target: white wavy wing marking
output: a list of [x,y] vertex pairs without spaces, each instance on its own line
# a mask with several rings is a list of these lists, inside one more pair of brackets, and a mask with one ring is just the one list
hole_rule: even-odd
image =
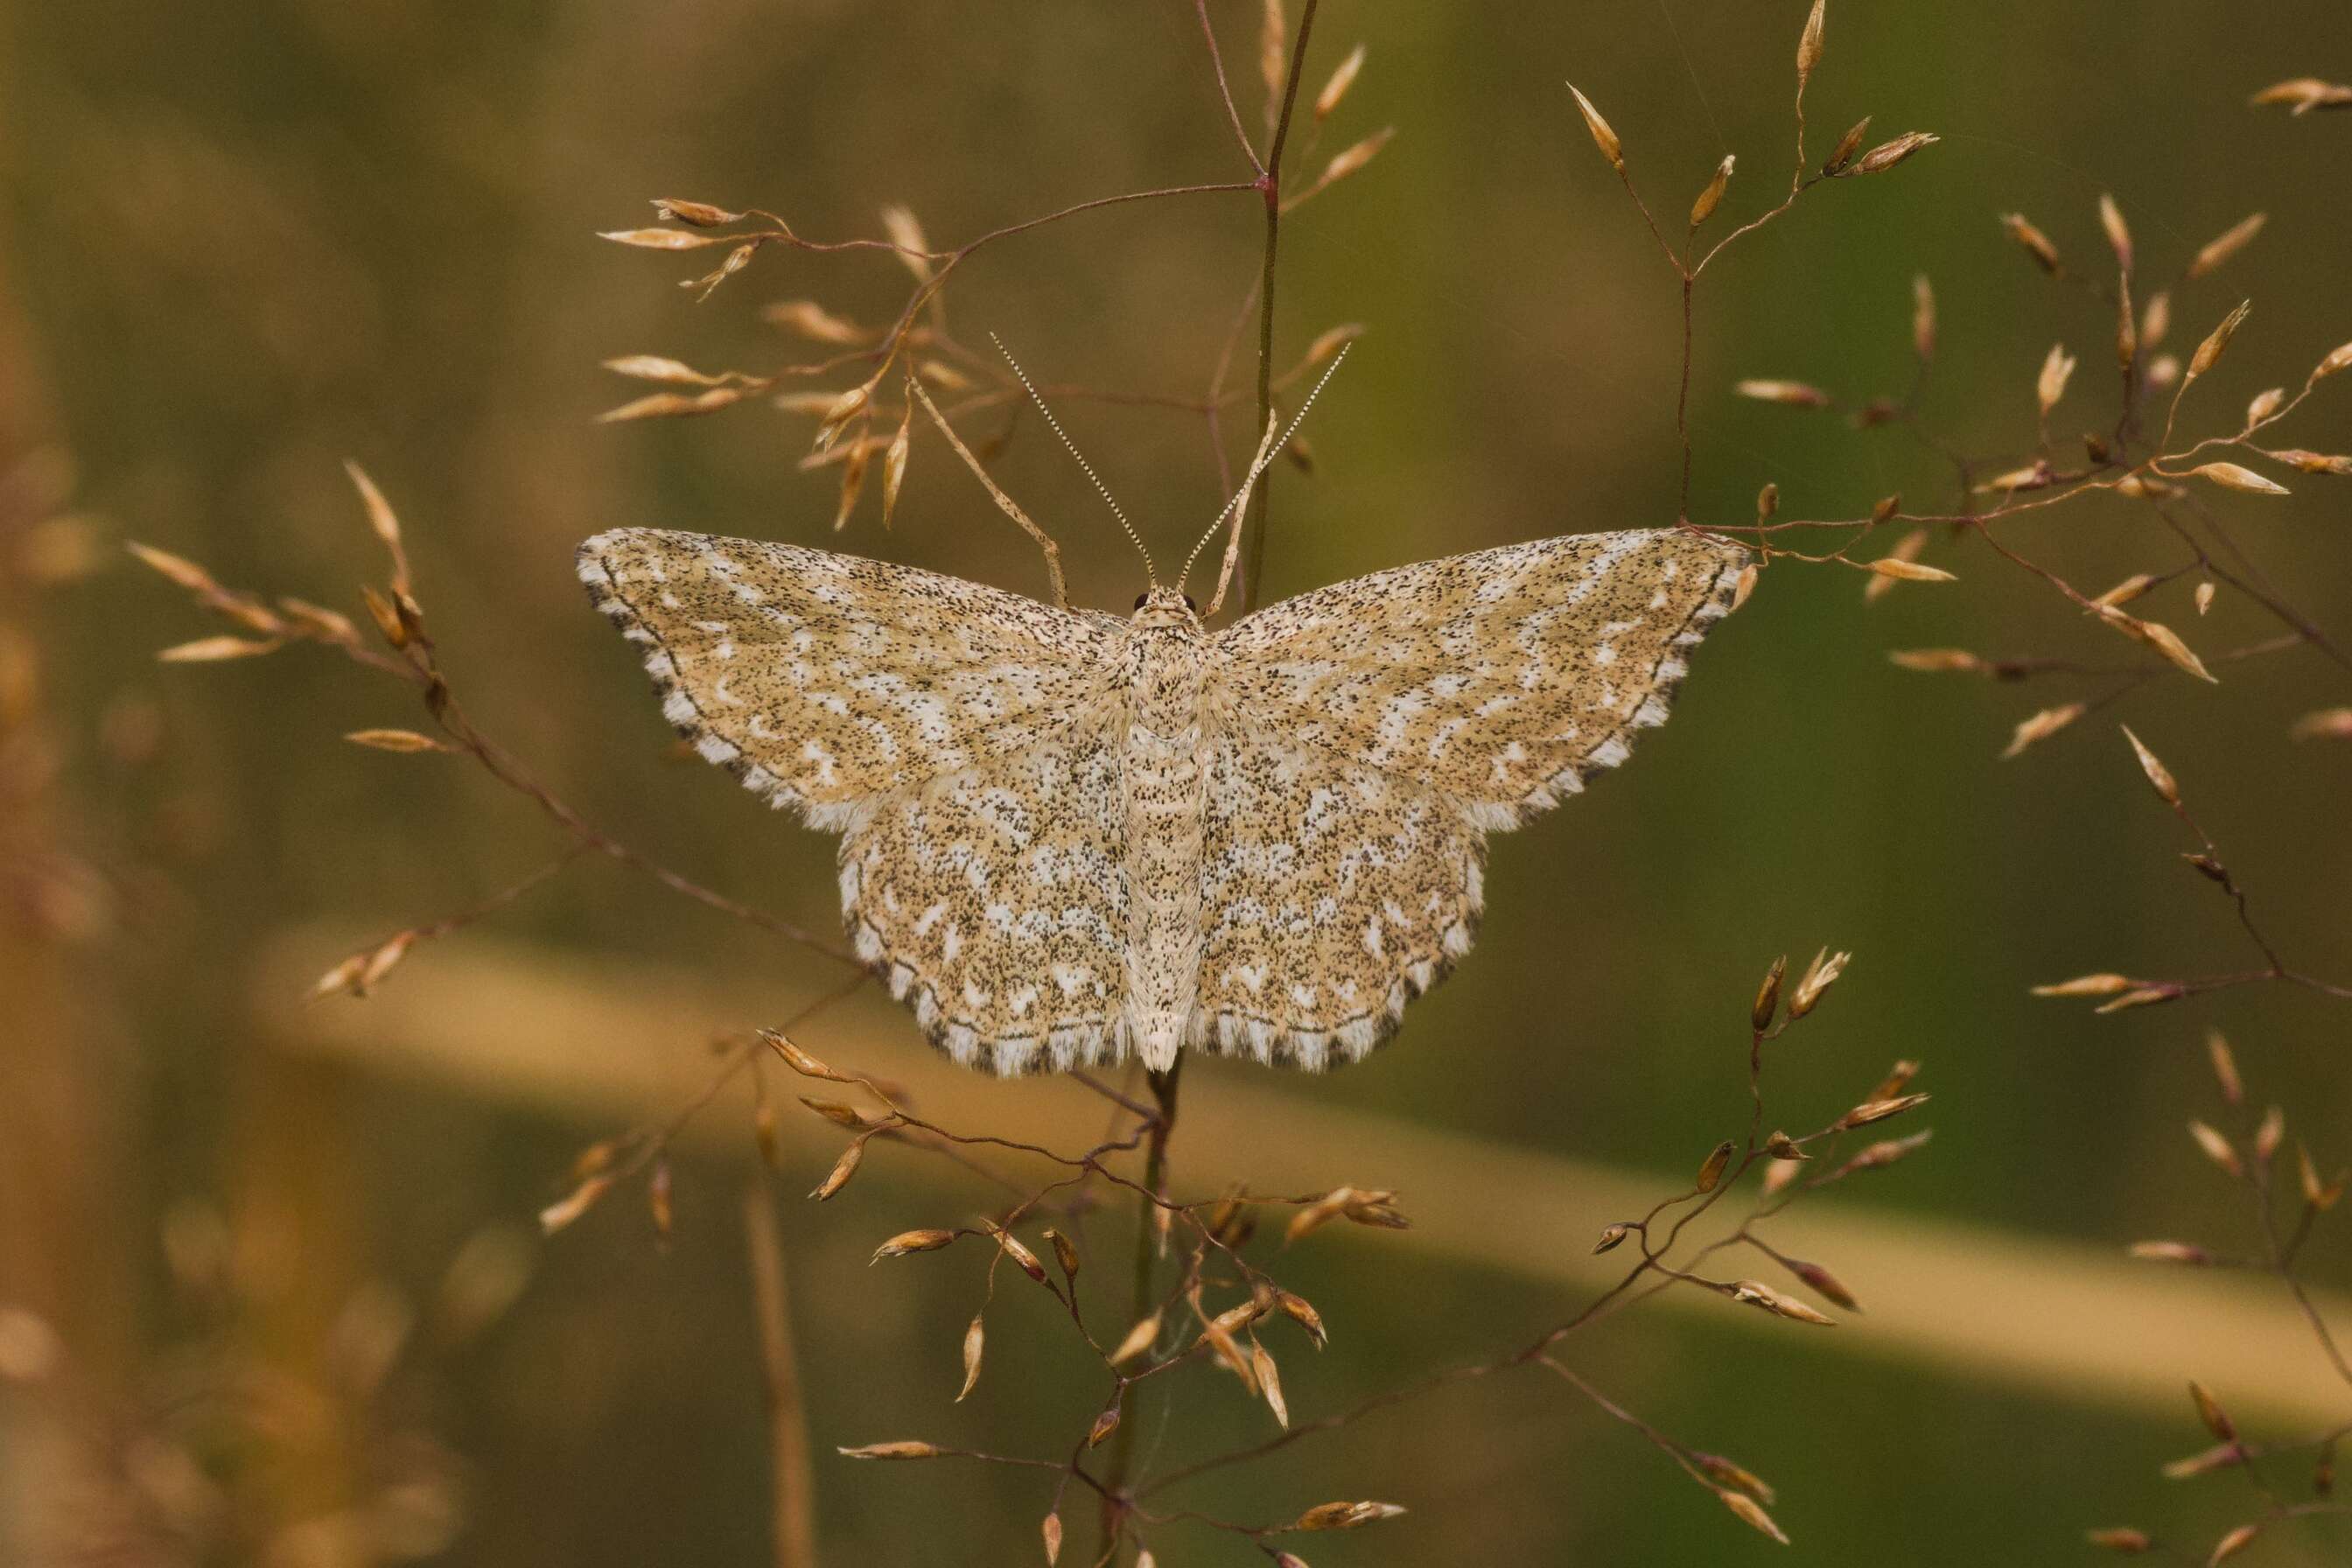
[[645,650],[645,664],[663,694],[665,714],[703,753],[776,804],[797,806],[818,826],[838,826],[856,800],[971,767],[1051,735],[1098,696],[1121,624],[1106,616],[1076,615],[978,584],[903,566],[783,544],[647,530],[618,530],[591,538],[578,549],[578,571],[594,603]]
[[1425,784],[1333,756],[1242,718],[1219,739],[1208,773],[1202,877],[1204,928],[1197,1006],[1188,1044],[1309,1069],[1360,1058],[1394,1029],[1407,1000],[1435,984],[1470,947],[1482,901],[1484,837],[1459,804]]
[[1664,722],[1689,649],[1730,608],[1747,552],[1693,531],[1664,529],[1575,536],[1506,547],[1390,570],[1303,595],[1251,616],[1216,637],[1230,703],[1261,726],[1367,766],[1422,783],[1464,802],[1482,828],[1503,829],[1578,791],[1591,772],[1617,765],[1629,752],[1634,731]]
[[960,1063],[1003,1074],[1082,1066],[1124,1056],[1127,921],[1125,812],[1112,711],[1100,704],[1045,741],[861,805],[852,815],[841,849],[843,905],[857,955],[883,974],[894,996],[910,1004],[924,1032]]

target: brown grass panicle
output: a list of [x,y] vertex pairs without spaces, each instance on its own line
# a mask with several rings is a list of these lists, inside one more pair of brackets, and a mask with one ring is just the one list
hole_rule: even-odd
[[413,1297],[382,1278],[361,1278],[334,1300],[317,1337],[288,1335],[309,1310],[299,1300],[321,1288],[297,1237],[275,1213],[226,1215],[210,1200],[186,1196],[167,1206],[154,1241],[173,1335],[122,1380],[81,1361],[75,1322],[52,1323],[22,1306],[0,1305],[0,1394],[10,1395],[12,1446],[43,1455],[43,1489],[58,1506],[26,1510],[5,1531],[11,1544],[39,1563],[410,1563],[445,1553],[466,1530],[469,1510],[466,1461],[424,1413],[442,1402],[452,1363],[503,1319],[529,1284],[536,1263],[534,1239],[510,1222],[481,1226],[458,1244],[428,1288]]
[[2221,1114],[2187,1122],[2190,1143],[2221,1177],[2238,1190],[2246,1211],[2249,1242],[2229,1251],[2168,1237],[2131,1243],[2131,1257],[2176,1267],[2238,1270],[2266,1279],[2289,1296],[2309,1329],[2317,1359],[2343,1398],[2346,1417],[2316,1431],[2259,1438],[2246,1434],[2217,1392],[2192,1379],[2187,1391],[2210,1445],[2162,1466],[2164,1479],[2182,1482],[2231,1471],[2244,1483],[2247,1495],[2209,1541],[2179,1542],[2131,1525],[2088,1531],[2090,1543],[2121,1554],[2159,1553],[2182,1561],[2219,1563],[2298,1521],[2352,1515],[2352,1505],[2335,1496],[2336,1449],[2352,1432],[2352,1366],[2341,1345],[2342,1326],[2328,1322],[2306,1281],[2313,1243],[2344,1197],[2352,1170],[2331,1166],[2341,1152],[2317,1156],[2299,1137],[2288,1160],[2287,1114],[2274,1102],[2255,1111],[2232,1048],[2218,1028],[2206,1031],[2207,1051],[2221,1101]]
[[[778,1029],[759,1037],[789,1071],[826,1089],[800,1098],[810,1113],[848,1134],[837,1162],[809,1196],[830,1201],[849,1186],[876,1142],[949,1159],[1012,1197],[973,1219],[915,1227],[881,1240],[873,1265],[952,1249],[981,1253],[973,1315],[960,1330],[960,1403],[984,1375],[990,1309],[1000,1288],[1045,1289],[1066,1320],[1074,1352],[1099,1373],[1104,1391],[1058,1458],[998,1453],[899,1436],[840,1447],[845,1457],[871,1460],[960,1459],[1034,1472],[1049,1561],[1057,1552],[1072,1493],[1093,1498],[1101,1521],[1100,1562],[1129,1544],[1147,1562],[1162,1535],[1187,1524],[1247,1539],[1274,1559],[1297,1561],[1276,1541],[1296,1533],[1359,1527],[1402,1513],[1396,1502],[1339,1500],[1270,1521],[1239,1521],[1161,1500],[1216,1470],[1266,1462],[1299,1442],[1348,1429],[1380,1413],[1462,1383],[1528,1367],[1544,1370],[1649,1441],[1751,1528],[1785,1542],[1769,1510],[1777,1493],[1744,1466],[1673,1437],[1594,1385],[1570,1360],[1572,1335],[1665,1289],[1695,1289],[1797,1325],[1832,1326],[1859,1305],[1832,1268],[1785,1250],[1776,1223],[1796,1204],[1851,1177],[1887,1168],[1921,1148],[1930,1135],[1862,1133],[1915,1111],[1929,1097],[1911,1089],[1918,1064],[1900,1061],[1843,1111],[1800,1137],[1769,1127],[1763,1079],[1772,1046],[1813,1012],[1842,973],[1850,955],[1822,951],[1791,985],[1777,963],[1747,1009],[1748,1114],[1745,1130],[1711,1146],[1690,1183],[1638,1215],[1601,1225],[1592,1252],[1634,1251],[1617,1280],[1527,1340],[1484,1362],[1437,1370],[1338,1410],[1295,1419],[1284,1393],[1279,1359],[1302,1344],[1320,1350],[1328,1331],[1318,1309],[1277,1277],[1288,1253],[1336,1221],[1382,1230],[1409,1223],[1393,1190],[1349,1184],[1305,1194],[1264,1194],[1233,1186],[1212,1196],[1172,1196],[1164,1155],[1173,1106],[1139,1100],[1083,1073],[1078,1079],[1113,1106],[1125,1123],[1091,1146],[1071,1152],[951,1127],[916,1113],[893,1086],[826,1064]],[[1183,1380],[1192,1400],[1231,1396],[1199,1390],[1201,1370],[1223,1374],[1265,1408],[1269,1436],[1224,1453],[1139,1473],[1118,1437],[1132,1430],[1139,1391]],[[1146,1210],[1151,1247],[1137,1307],[1107,1320],[1078,1288],[1098,1240],[1080,1238],[1100,1188],[1134,1197]],[[1006,1160],[1044,1173],[1025,1179],[1004,1167]],[[1743,1271],[1743,1262],[1780,1278],[1776,1284]],[[1162,1155],[1129,1173],[1152,1146]]]

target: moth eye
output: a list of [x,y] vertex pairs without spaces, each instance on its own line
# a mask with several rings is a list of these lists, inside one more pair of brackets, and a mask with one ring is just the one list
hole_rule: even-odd
[[1197,603],[1190,594],[1183,595],[1183,602],[1188,611],[1196,614],[1200,611]]
[[1149,600],[1149,593],[1142,595],[1139,595],[1134,602],[1133,608],[1139,611],[1145,607]]

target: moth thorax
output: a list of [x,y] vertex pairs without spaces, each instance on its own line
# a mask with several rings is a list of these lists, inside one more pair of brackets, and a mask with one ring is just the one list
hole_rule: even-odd
[[1202,640],[1188,627],[1143,628],[1134,637],[1129,695],[1129,725],[1162,741],[1172,742],[1197,734],[1205,678]]

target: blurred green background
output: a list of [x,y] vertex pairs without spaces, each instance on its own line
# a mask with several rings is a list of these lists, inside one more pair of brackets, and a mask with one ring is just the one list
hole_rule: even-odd
[[[363,464],[404,519],[420,596],[454,679],[484,726],[596,822],[727,891],[820,929],[835,920],[831,843],[685,765],[624,648],[580,602],[570,552],[617,523],[838,545],[1038,593],[1034,557],[934,442],[918,441],[904,501],[886,533],[869,502],[837,540],[831,476],[795,471],[808,425],[753,403],[708,420],[599,426],[592,417],[640,389],[598,370],[625,353],[761,371],[803,355],[758,309],[807,296],[865,322],[888,320],[907,279],[886,258],[768,253],[698,306],[673,280],[702,269],[596,241],[657,195],[772,208],[816,237],[879,233],[878,209],[905,204],[937,244],[1102,194],[1244,177],[1188,5],[87,2],[0,10],[0,459],[23,521],[74,520],[8,571],[12,931],[1,974],[0,1295],[55,1326],[67,1369],[11,1395],[0,1507],[67,1561],[242,1561],[252,1541],[215,1531],[224,1474],[288,1563],[439,1554],[451,1563],[768,1562],[765,1431],[735,1204],[749,1134],[682,1161],[677,1237],[657,1248],[633,1197],[557,1238],[524,1239],[580,1144],[615,1127],[550,1096],[478,1096],[374,1063],[286,1049],[285,961],[323,971],[353,941],[433,918],[507,885],[562,842],[526,803],[446,759],[393,758],[341,744],[348,729],[420,721],[405,693],[328,655],[159,668],[157,647],[218,630],[161,581],[120,563],[134,537],[205,563],[225,582],[355,611],[380,566],[341,463]],[[2224,902],[2186,869],[2112,720],[2132,724],[2169,765],[2298,965],[2352,976],[2352,751],[2288,728],[2347,676],[2308,647],[2227,669],[2208,688],[2174,677],[2010,761],[1994,759],[2031,710],[2100,689],[2072,676],[2029,686],[1893,668],[1920,646],[2129,663],[2132,647],[1966,542],[1929,547],[1961,580],[1863,603],[1859,574],[1777,565],[1707,647],[1675,721],[1618,779],[1496,843],[1480,950],[1365,1066],[1275,1088],[1458,1135],[1646,1173],[1663,1194],[1744,1117],[1740,1020],[1757,974],[1781,950],[1854,949],[1855,961],[1774,1072],[1775,1121],[1811,1126],[1914,1056],[1937,1098],[1927,1155],[1830,1201],[1914,1221],[2078,1242],[2088,1253],[2148,1234],[2245,1246],[2243,1215],[2180,1125],[2221,1114],[2200,1043],[2208,1025],[2326,1160],[2350,1154],[2345,1012],[2314,995],[2261,986],[2107,1019],[2025,987],[2092,969],[2169,976],[2252,962]],[[2107,267],[2094,204],[2110,191],[2130,216],[2146,275],[2259,209],[2270,226],[2221,276],[2182,290],[2171,348],[2251,296],[2257,310],[2184,426],[2217,430],[2349,335],[2352,216],[2340,198],[2352,120],[2249,109],[2255,89],[2352,70],[2341,5],[1836,5],[1811,96],[1815,156],[1864,113],[1944,140],[1899,170],[1813,195],[1729,254],[1702,288],[1693,405],[1700,520],[1745,521],[1759,485],[1797,517],[1948,499],[1942,465],[1893,431],[1738,399],[1740,376],[1789,377],[1860,400],[1910,376],[1911,277],[1940,300],[1941,344],[1922,411],[1966,450],[2021,458],[2036,370],[2054,340],[2084,361],[2054,430],[2112,420],[2104,309],[2041,277],[1996,216],[2027,213],[2092,272]],[[1563,531],[1672,521],[1678,313],[1673,274],[1594,153],[1562,82],[1572,78],[1624,137],[1635,174],[1672,229],[1726,152],[1740,157],[1719,230],[1784,188],[1791,55],[1806,5],[1322,6],[1309,89],[1359,40],[1361,79],[1300,170],[1384,124],[1398,133],[1373,163],[1288,220],[1278,360],[1341,321],[1366,327],[1309,427],[1313,476],[1276,474],[1269,596],[1409,560]],[[1886,1328],[1758,1334],[1718,1313],[1642,1311],[1580,1342],[1577,1361],[1612,1394],[1780,1484],[1804,1562],[2070,1562],[2083,1525],[2140,1521],[2209,1541],[2244,1501],[2229,1477],[2159,1494],[2158,1460],[2204,1441],[2179,1389],[2196,1367],[2147,1344],[2145,1390],[2032,1384],[1851,1342]],[[985,1398],[949,1408],[973,1268],[860,1267],[880,1237],[986,1201],[968,1179],[877,1150],[894,1168],[819,1211],[798,1197],[837,1141],[787,1121],[780,1182],[828,1561],[1024,1561],[1044,1500],[1018,1472],[854,1466],[835,1444],[883,1436],[1048,1453],[1094,1384],[1033,1303],[1008,1305]],[[1748,1532],[1635,1436],[1530,1378],[1442,1397],[1188,1498],[1224,1517],[1269,1520],[1330,1495],[1397,1497],[1407,1518],[1311,1543],[1316,1563],[1769,1561]],[[968,337],[994,331],[1040,379],[1192,394],[1202,386],[1259,255],[1248,195],[1139,204],[1024,237],[959,276],[952,311]],[[1309,1415],[1512,1342],[1561,1313],[1557,1284],[1453,1263],[1367,1232],[1304,1250],[1286,1268],[1336,1328],[1324,1359],[1296,1356],[1293,1411]],[[156,1441],[210,1366],[315,1377],[362,1353],[351,1292],[429,1300],[454,1256],[521,1299],[465,1342],[407,1354],[366,1411],[180,1450]],[[479,940],[689,971],[722,994],[808,994],[828,976],[759,933],[586,865],[499,916]],[[1197,420],[1149,408],[1060,410],[1162,557],[1180,551],[1223,499]],[[2231,536],[2319,626],[2352,632],[2341,480],[2291,476],[2288,500],[2222,497]],[[996,463],[998,479],[1063,540],[1075,597],[1115,610],[1141,586],[1134,560],[1066,460],[1033,426]],[[2123,504],[2073,505],[2002,537],[2093,590],[2184,552]],[[409,1538],[363,1546],[278,1526],[429,1476]],[[1171,1456],[1264,1435],[1264,1413],[1207,1373],[1156,1439]],[[2138,605],[2212,653],[2276,625],[2226,590],[2200,621],[2192,578]],[[1255,7],[1215,0],[1247,123],[1258,125]],[[2352,392],[2331,384],[2284,443],[2342,450]],[[2269,1562],[2341,1561],[2347,1537],[2315,1526],[2263,1543]],[[1530,1255],[1580,1252],[1612,1212],[1558,1214]],[[1415,1187],[1446,1169],[1391,1173],[1362,1147],[1330,1179]],[[1159,1559],[1247,1562],[1245,1545],[1170,1532]],[[693,1065],[686,1031],[597,1044]],[[457,961],[473,933],[426,945],[386,983]],[[1202,1063],[1189,1115],[1250,1067]]]

